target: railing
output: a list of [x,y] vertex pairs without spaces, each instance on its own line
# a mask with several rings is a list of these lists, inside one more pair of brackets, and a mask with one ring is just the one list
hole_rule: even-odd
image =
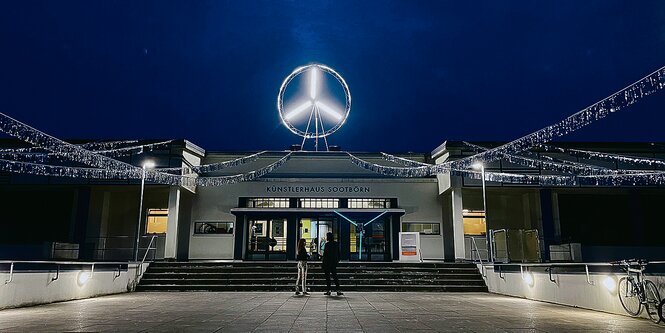
[[[134,236],[111,236],[107,237],[89,238],[85,241],[90,244],[94,244],[93,257],[96,260],[133,260],[136,247]],[[163,253],[165,246],[165,235],[143,235],[141,237],[143,245],[139,247],[139,252],[153,250],[152,257],[153,260],[163,258]],[[150,245],[145,246],[146,239],[150,239]]]
[[540,261],[541,257],[540,248],[540,242],[537,230],[511,229],[498,229],[491,232],[491,251],[490,256],[494,261],[505,262],[517,261],[522,262],[535,262]]
[[550,261],[555,262],[555,261],[564,262],[582,262],[581,249],[581,243],[566,243],[564,244],[551,244],[548,249],[549,253]]
[[[468,239],[471,239],[471,245],[472,243],[471,250],[471,261],[475,262],[473,258],[474,249],[475,247],[475,252],[481,265],[481,272],[484,278],[485,276],[486,278],[486,270],[485,265],[483,262],[480,252],[481,249],[479,249],[475,239],[475,237],[468,237]],[[485,252],[489,253],[488,249],[484,249]]]
[[[499,268],[499,277],[503,279],[503,267],[519,267],[521,276],[524,278],[525,274],[529,272],[529,268],[542,267],[548,272],[550,281],[556,284],[556,280],[552,276],[554,268],[559,267],[559,268],[566,267],[584,267],[588,285],[594,285],[590,278],[590,267],[620,267],[616,263],[606,263],[488,263],[483,266],[497,268]],[[649,261],[646,265],[660,265],[665,264],[665,261]]]
[[[157,235],[153,235],[149,243],[142,260],[140,264],[137,269],[137,276],[142,276],[143,272],[143,266],[145,262],[146,258]],[[154,260],[154,251],[153,253],[153,262]]]
[[[91,279],[94,275],[95,267],[99,268],[99,266],[106,267],[113,267],[115,272],[114,279],[120,276],[122,271],[127,271],[130,263],[128,262],[90,262],[68,261],[13,261],[10,260],[6,261],[0,261],[0,265],[9,265],[9,276],[4,282],[5,285],[10,284],[14,279],[15,272],[17,271],[17,266],[21,265],[30,266],[30,269],[25,268],[21,270],[31,271],[35,271],[35,266],[47,266],[49,272],[55,269],[55,276],[51,278],[51,281],[55,281],[59,279],[61,270],[61,266],[68,266],[73,267],[77,266],[82,267],[90,267],[90,273],[89,278]],[[84,268],[78,268],[74,270],[83,270]],[[46,270],[42,268],[37,270]]]

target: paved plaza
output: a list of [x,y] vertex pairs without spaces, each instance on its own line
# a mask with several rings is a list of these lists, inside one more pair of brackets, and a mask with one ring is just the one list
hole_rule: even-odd
[[665,332],[665,326],[658,326],[645,320],[484,293],[372,293],[348,292],[344,297],[326,297],[318,293],[305,297],[282,292],[263,293],[257,292],[137,292],[40,306],[0,311],[0,332],[54,332],[63,331],[108,332],[369,332],[381,333],[422,331],[457,332],[650,332]]

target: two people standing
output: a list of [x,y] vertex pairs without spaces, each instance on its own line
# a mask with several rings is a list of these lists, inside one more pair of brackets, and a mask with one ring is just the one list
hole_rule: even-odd
[[[327,289],[326,290],[325,295],[331,295],[331,283],[330,276],[332,276],[334,280],[337,294],[339,296],[343,295],[340,289],[339,281],[336,269],[339,262],[339,247],[336,241],[334,241],[333,232],[326,233],[326,240],[322,260],[322,266],[325,276]],[[300,239],[298,243],[298,250],[296,258],[298,262],[298,277],[296,283],[296,295],[300,295],[299,287],[300,287],[304,295],[309,295],[306,290],[307,263],[308,257],[305,244],[305,239]]]

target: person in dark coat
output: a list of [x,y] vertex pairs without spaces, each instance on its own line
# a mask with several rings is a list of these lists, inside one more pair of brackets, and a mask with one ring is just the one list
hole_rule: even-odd
[[326,242],[324,248],[322,263],[322,266],[325,276],[327,288],[325,295],[331,295],[331,286],[330,275],[332,274],[336,287],[336,290],[338,297],[344,294],[341,292],[339,282],[336,270],[339,259],[339,248],[338,243],[334,241],[332,232],[328,232],[326,236]]

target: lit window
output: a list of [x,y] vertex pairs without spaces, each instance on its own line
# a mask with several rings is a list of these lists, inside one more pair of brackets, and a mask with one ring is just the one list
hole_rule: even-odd
[[166,233],[167,229],[168,213],[168,209],[148,209],[147,221],[146,232],[148,234],[161,234]]
[[299,207],[302,208],[339,208],[339,199],[330,199],[326,198],[322,199],[316,198],[303,198],[299,200]]
[[390,208],[390,199],[380,198],[382,199],[366,198],[362,198],[360,199],[348,199],[348,208],[380,208],[384,209],[386,208]]
[[463,210],[463,215],[464,235],[485,235],[486,231],[485,212],[483,211],[475,211]]
[[402,224],[402,232],[418,232],[425,235],[440,235],[440,223],[420,223],[406,222]]
[[195,226],[194,233],[197,234],[233,234],[234,224],[233,222],[195,222]]
[[289,198],[251,198],[247,200],[247,207],[252,208],[289,208]]

